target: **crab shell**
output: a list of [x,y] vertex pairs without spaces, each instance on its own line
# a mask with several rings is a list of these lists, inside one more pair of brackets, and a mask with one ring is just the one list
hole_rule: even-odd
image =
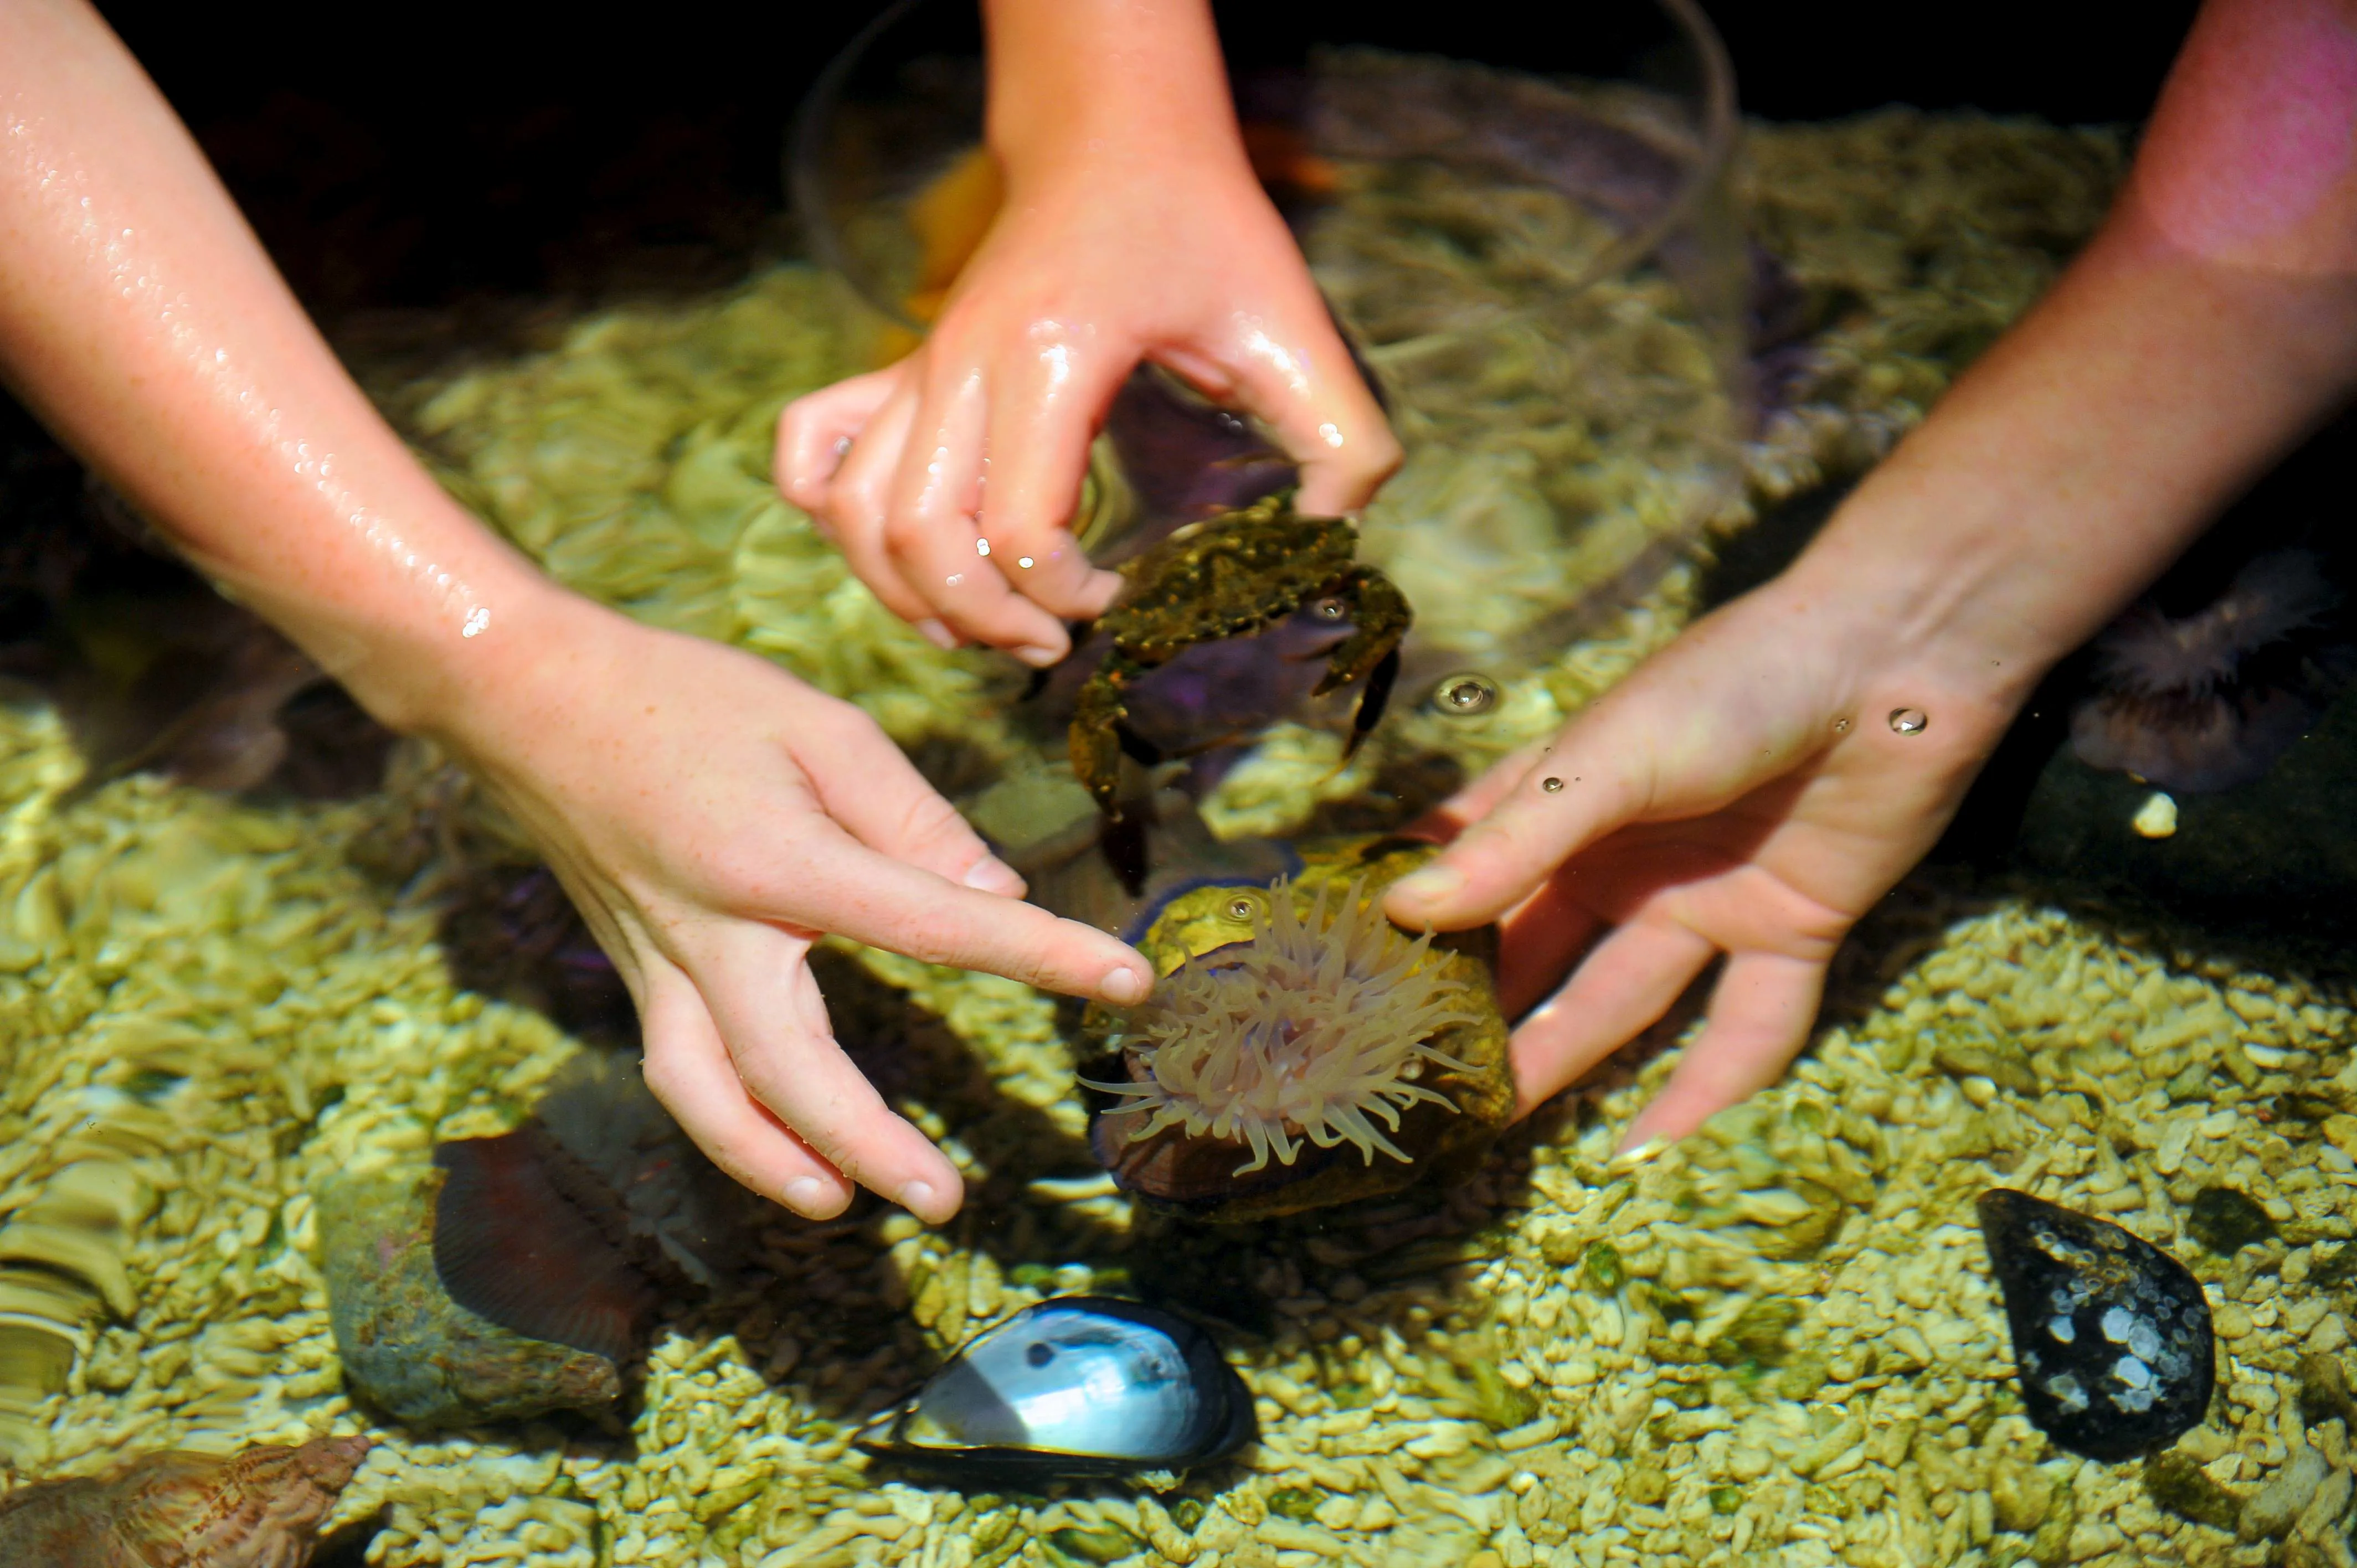
[[31,1485],[0,1498],[0,1560],[13,1568],[305,1568],[317,1546],[316,1530],[370,1450],[366,1437],[348,1436],[316,1440],[297,1447],[258,1445],[227,1458],[177,1452],[146,1454],[110,1477],[70,1478]]
[[1350,742],[1353,748],[1379,717],[1413,612],[1402,593],[1375,568],[1355,562],[1356,532],[1346,521],[1302,519],[1290,510],[1289,496],[1275,496],[1184,532],[1120,568],[1130,584],[1122,601],[1099,622],[1113,646],[1080,693],[1067,738],[1075,775],[1107,813],[1114,816],[1128,688],[1193,647],[1261,633],[1315,599],[1336,596],[1350,606],[1353,630],[1332,650],[1311,695],[1323,696],[1364,680]]

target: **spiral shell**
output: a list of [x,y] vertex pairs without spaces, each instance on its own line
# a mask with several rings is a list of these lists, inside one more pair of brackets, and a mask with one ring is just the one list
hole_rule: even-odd
[[111,1476],[37,1483],[0,1498],[0,1561],[15,1568],[306,1568],[316,1548],[316,1529],[365,1457],[371,1444],[363,1436],[318,1439],[297,1447],[258,1445],[227,1458],[177,1452],[145,1455]]

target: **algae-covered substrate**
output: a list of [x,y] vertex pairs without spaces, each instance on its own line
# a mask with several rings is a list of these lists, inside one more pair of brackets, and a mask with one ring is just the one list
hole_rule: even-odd
[[[1017,984],[845,950],[826,975],[842,1034],[891,1064],[894,1097],[967,1171],[969,1209],[939,1233],[888,1208],[766,1230],[748,1284],[662,1319],[639,1400],[620,1416],[421,1437],[354,1407],[330,1339],[314,1196],[332,1175],[417,1165],[433,1142],[510,1129],[576,1044],[540,1014],[457,987],[436,924],[453,878],[496,843],[457,780],[412,753],[385,791],[346,805],[257,807],[135,777],[74,798],[80,764],[61,720],[33,703],[0,711],[0,1443],[16,1481],[104,1469],[128,1452],[369,1433],[377,1442],[334,1522],[379,1521],[364,1556],[382,1564],[1666,1564],[2348,1563],[2350,1285],[2357,1275],[2357,1085],[2349,988],[2176,929],[2046,900],[2036,887],[1919,873],[1844,953],[1813,1048],[1783,1082],[1641,1166],[1611,1164],[1618,1132],[1674,1058],[1678,1019],[1600,1079],[1510,1135],[1467,1186],[1211,1237],[1135,1211],[1088,1166],[1066,1026],[1052,1001]],[[452,487],[563,577],[649,618],[740,642],[860,703],[920,754],[952,723],[992,766],[1021,749],[1002,714],[1014,682],[974,655],[940,655],[877,608],[765,482],[770,424],[781,400],[856,365],[839,295],[790,265],[723,299],[587,318],[546,350],[381,391]],[[1805,489],[1870,462],[2086,236],[2122,164],[2117,137],[1896,112],[1845,125],[1756,129],[1745,177],[1756,231],[1830,307],[1796,398],[1745,451],[1754,502]],[[1135,1290],[1207,1314],[1260,1408],[1258,1445],[1168,1486],[1077,1482],[1039,1496],[959,1491],[863,1458],[847,1434],[975,1326],[1047,1294]],[[2216,1315],[2220,1398],[2158,1476],[2060,1455],[2025,1422],[1972,1206],[2002,1185],[2118,1221],[2194,1265]],[[1489,714],[1446,719],[1409,703],[1328,794],[1345,798],[1390,759],[1438,750],[1472,768],[1577,710],[1692,614],[1697,575],[1678,566],[1582,644],[1514,675]],[[1306,731],[1223,785],[1213,818],[1266,832],[1333,760]],[[1605,449],[1593,457],[1599,489],[1649,482]],[[1420,525],[1378,510],[1369,553]]]

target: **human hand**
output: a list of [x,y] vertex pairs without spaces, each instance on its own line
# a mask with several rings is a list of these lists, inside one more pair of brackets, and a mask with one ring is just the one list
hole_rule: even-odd
[[1091,566],[1069,532],[1092,438],[1119,385],[1142,358],[1165,365],[1210,396],[1258,414],[1301,468],[1300,511],[1334,516],[1361,507],[1400,460],[1399,446],[1346,350],[1288,231],[1255,179],[1220,86],[1212,111],[1168,117],[1111,107],[1105,120],[1049,134],[993,136],[1006,171],[1006,198],[923,346],[896,364],[803,397],[781,415],[775,469],[782,491],[828,530],[856,573],[887,606],[945,648],[966,639],[1007,650],[1037,667],[1053,663],[1070,650],[1063,620],[1093,618],[1110,604],[1120,579]]
[[[1846,931],[1932,844],[2012,714],[2022,682],[1983,683],[1916,645],[1901,621],[1852,610],[1794,572],[1705,618],[1544,745],[1509,757],[1438,811],[1436,826],[1457,836],[1439,858],[1391,890],[1386,911],[1405,926],[1455,929],[1501,919],[1501,997],[1511,1015],[1545,997],[1515,1028],[1512,1047],[1521,1114],[1528,1112],[1656,1020],[1715,957],[1727,955],[1701,1030],[1660,1095],[1635,1118],[1623,1146],[1686,1135],[1714,1113],[1774,1081],[1808,1037],[1831,957]],[[1913,729],[1891,715],[1911,710],[1928,720]]]
[[839,1213],[860,1184],[936,1224],[961,1204],[961,1177],[941,1151],[885,1103],[836,1043],[805,955],[825,931],[928,961],[990,971],[1052,990],[1127,1003],[1151,984],[1144,961],[1109,935],[1019,902],[1023,886],[865,714],[738,650],[646,628],[554,589],[505,617],[517,643],[537,652],[473,694],[457,722],[435,726],[535,840],[630,986],[643,1023],[646,1082],[707,1155],[746,1187],[813,1219]]

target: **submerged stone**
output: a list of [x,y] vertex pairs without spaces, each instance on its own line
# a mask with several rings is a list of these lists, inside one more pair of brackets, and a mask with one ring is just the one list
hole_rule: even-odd
[[1982,1194],[1977,1208],[1995,1277],[2003,1294],[2028,1419],[2060,1447],[2109,1463],[2160,1449],[2202,1419],[2214,1385],[2215,1353],[2210,1310],[2199,1282],[2177,1260],[2117,1226],[2002,1187]]
[[2243,1499],[2211,1478],[2190,1455],[2175,1453],[2155,1455],[2147,1459],[2142,1475],[2146,1490],[2157,1506],[2178,1516],[2231,1534],[2237,1530],[2243,1511]]
[[2238,1189],[2219,1186],[2203,1187],[2188,1207],[2186,1227],[2206,1249],[2222,1257],[2230,1256],[2242,1248],[2266,1240],[2276,1234],[2276,1225],[2261,1205]]

